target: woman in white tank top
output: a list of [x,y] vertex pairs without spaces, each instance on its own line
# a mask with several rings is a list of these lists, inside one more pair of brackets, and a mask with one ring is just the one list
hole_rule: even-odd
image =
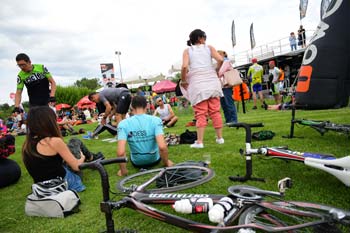
[[[186,45],[191,46],[183,51],[183,60],[181,74],[181,89],[183,94],[192,104],[195,114],[197,133],[197,141],[190,146],[193,148],[204,148],[203,141],[205,128],[207,124],[207,116],[211,117],[217,136],[216,143],[223,144],[224,140],[222,137],[222,120],[220,110],[220,97],[223,96],[220,82],[216,71],[222,66],[223,58],[219,55],[214,47],[205,44],[206,40],[206,33],[198,28],[190,33],[190,39]],[[213,57],[217,62],[216,70],[213,66],[212,59]]]

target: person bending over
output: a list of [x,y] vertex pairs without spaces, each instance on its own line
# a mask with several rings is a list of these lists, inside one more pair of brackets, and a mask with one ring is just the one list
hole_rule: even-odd
[[156,99],[156,104],[157,102],[158,106],[153,115],[156,116],[157,116],[158,113],[163,123],[163,126],[167,127],[171,127],[175,125],[178,120],[178,118],[174,113],[170,104],[164,104],[163,100],[160,97]]
[[24,164],[35,183],[44,181],[60,177],[67,180],[68,184],[68,188],[79,192],[85,190],[85,186],[83,185],[80,177],[63,164],[64,161],[73,171],[79,171],[79,165],[83,163],[85,159],[85,155],[81,153],[79,160],[73,155],[63,140],[58,126],[56,122],[56,116],[49,106],[37,106],[35,107],[31,107],[28,115],[27,122],[28,132],[22,148],[22,155]]
[[[130,150],[130,160],[134,167],[141,168],[147,168],[156,165],[162,160],[165,167],[173,166],[173,162],[168,159],[168,149],[164,139],[162,122],[160,118],[146,114],[147,100],[142,96],[134,96],[131,102],[131,107],[134,115],[131,117],[121,121],[118,126],[118,140],[117,157],[124,157],[126,153],[126,143],[128,143]],[[126,163],[119,163],[120,169],[117,174],[120,176],[127,175],[128,172],[126,167]]]
[[[106,120],[109,116],[110,120],[115,111],[115,115],[116,123],[118,125],[121,120],[126,118],[125,117],[125,116],[129,109],[131,99],[131,95],[129,90],[128,89],[123,87],[118,87],[120,88],[107,88],[98,93],[96,92],[90,93],[88,97],[90,101],[92,101],[98,104],[99,103],[103,103],[105,107],[104,116],[101,122],[102,126],[106,124]],[[111,110],[113,109],[114,111]]]

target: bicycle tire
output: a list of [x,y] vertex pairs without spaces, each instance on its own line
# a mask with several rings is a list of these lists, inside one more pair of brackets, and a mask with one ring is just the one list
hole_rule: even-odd
[[[312,203],[302,202],[274,202],[270,204],[286,210],[284,211],[279,210],[279,211],[264,207],[260,205],[253,205],[245,210],[239,217],[239,224],[248,224],[253,223],[258,224],[265,227],[286,227],[295,225],[306,222],[317,221],[316,217],[307,216],[309,212],[320,214],[321,217],[324,214],[329,215],[329,211],[335,208],[329,206]],[[342,232],[335,223],[325,222],[324,223],[312,226],[307,227],[302,229],[298,229],[287,231],[290,232],[319,232],[340,233]],[[298,210],[300,215],[303,211],[305,214],[304,216],[295,214],[293,215],[293,211]],[[322,219],[320,216],[319,218],[321,221]]]
[[[154,169],[148,170],[131,175],[124,178],[120,180],[117,184],[117,189],[123,192],[128,193],[134,191],[137,186],[142,184],[147,181],[154,176],[164,169],[171,174],[175,172],[180,172],[187,171],[191,172],[185,177],[181,177],[181,173],[179,176],[174,176],[166,177],[167,179],[166,184],[174,184],[171,182],[176,182],[174,186],[168,185],[163,186],[165,187],[157,187],[155,182],[145,188],[146,189],[141,192],[158,193],[173,192],[194,187],[207,182],[212,179],[215,175],[214,171],[210,168],[199,166],[173,166],[175,167],[170,167]],[[189,178],[188,175],[192,173],[198,175],[200,171],[201,174],[200,177],[194,178]]]

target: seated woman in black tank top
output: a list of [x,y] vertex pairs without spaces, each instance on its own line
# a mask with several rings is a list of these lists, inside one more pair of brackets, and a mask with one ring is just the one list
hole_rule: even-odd
[[63,160],[73,171],[79,171],[79,165],[83,163],[86,157],[81,153],[80,159],[75,158],[63,140],[60,131],[56,122],[56,116],[52,109],[47,106],[39,106],[37,107],[33,107],[29,110],[27,121],[28,133],[24,142],[22,151],[23,161],[28,172],[33,178],[34,182],[38,182],[48,180],[59,177],[66,179],[68,182],[68,188],[79,192],[85,190],[85,186],[83,185],[80,177],[69,169],[63,164]]

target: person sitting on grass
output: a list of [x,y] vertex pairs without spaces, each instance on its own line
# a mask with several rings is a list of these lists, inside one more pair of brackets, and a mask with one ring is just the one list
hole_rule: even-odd
[[[139,168],[148,168],[158,164],[161,159],[165,167],[173,166],[173,162],[168,159],[168,149],[164,139],[162,122],[160,118],[146,114],[147,100],[142,96],[136,96],[132,98],[131,107],[134,115],[131,117],[121,121],[118,126],[118,138],[117,157],[125,157],[126,153],[126,143],[128,143],[130,150],[130,160],[133,166]],[[126,167],[126,163],[119,163],[120,169],[117,174],[119,176],[127,175],[128,172]]]
[[[74,172],[79,172],[79,165],[86,161],[91,161],[97,159],[92,153],[87,153],[79,149],[79,155],[73,154],[63,140],[60,130],[56,121],[56,115],[49,106],[36,106],[30,108],[27,120],[27,126],[28,132],[22,148],[22,156],[24,164],[28,172],[33,179],[35,183],[57,178],[67,179],[68,189],[77,191],[78,192],[85,190],[86,188],[83,184],[79,175]],[[103,157],[100,153],[97,157]]]
[[265,110],[290,110],[292,109],[294,104],[295,104],[295,93],[293,93],[291,97],[291,100],[285,103],[278,104],[274,105],[267,105],[264,101],[264,106]]
[[161,119],[164,127],[173,127],[176,123],[178,120],[178,118],[174,113],[170,104],[164,104],[163,99],[159,97],[155,100],[158,105],[153,115],[157,117],[157,113]]
[[71,123],[71,120],[67,117],[69,116],[66,116],[62,117],[57,117],[57,123],[59,127],[59,129],[62,131],[66,131],[64,132],[68,131],[71,135],[75,135],[79,134],[79,133],[75,131]]

